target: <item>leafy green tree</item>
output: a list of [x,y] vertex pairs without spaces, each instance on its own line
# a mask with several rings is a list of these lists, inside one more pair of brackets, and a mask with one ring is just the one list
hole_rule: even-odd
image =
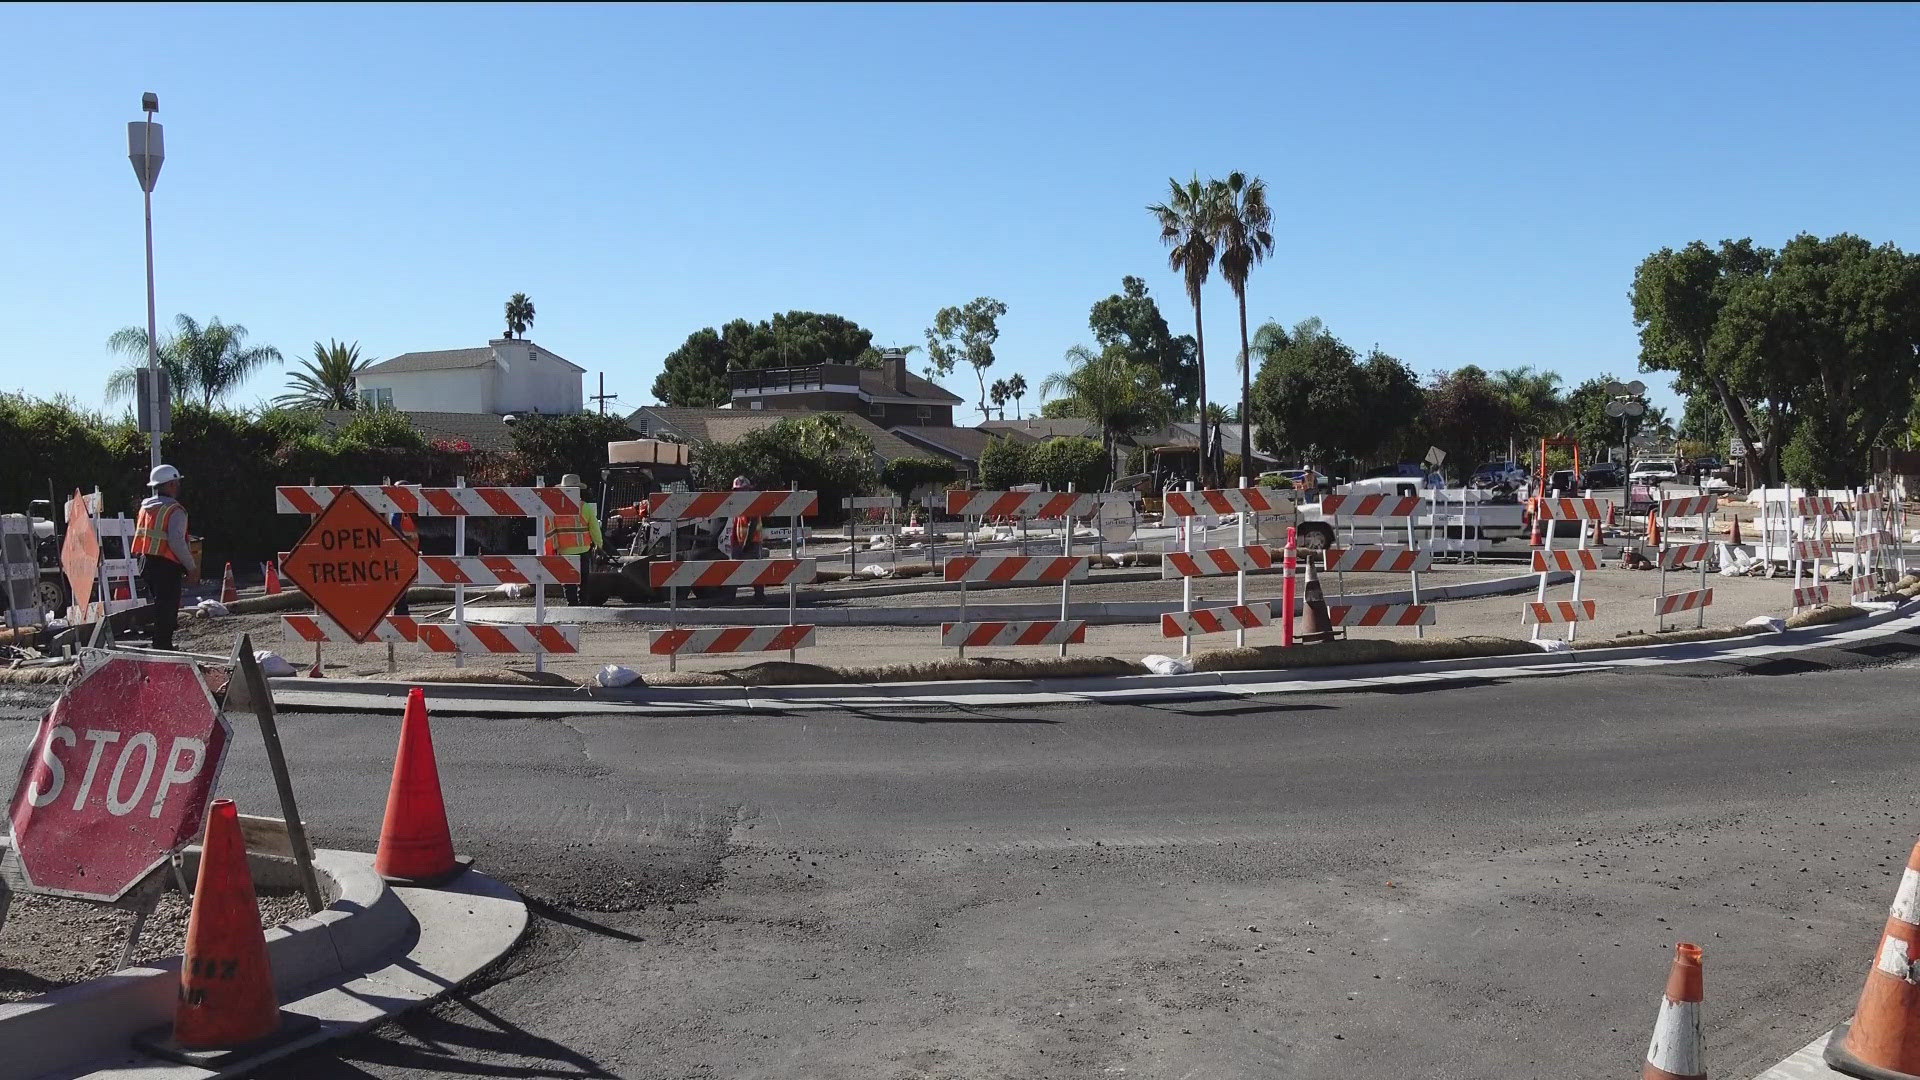
[[1077,344],[1066,351],[1067,370],[1049,375],[1041,384],[1041,395],[1057,399],[1062,415],[1083,417],[1101,425],[1100,445],[1111,460],[1115,436],[1160,426],[1169,420],[1175,406],[1160,383],[1157,370],[1145,363],[1130,359],[1126,350],[1118,345],[1110,346],[1098,353]]
[[[1241,347],[1238,357],[1241,379],[1239,415],[1251,415],[1251,350],[1246,317],[1246,287],[1252,268],[1273,251],[1274,243],[1271,233],[1272,214],[1267,202],[1264,180],[1235,171],[1221,184],[1222,215],[1218,257],[1221,273],[1234,293],[1238,306]],[[1251,486],[1251,477],[1245,472],[1251,459],[1251,426],[1242,424],[1240,436],[1241,486]]]
[[328,410],[349,410],[358,407],[356,379],[366,368],[377,362],[377,358],[360,358],[358,342],[348,345],[331,339],[327,345],[314,341],[312,359],[301,362],[301,369],[289,374],[289,391],[273,399],[276,406]]
[[1129,275],[1122,279],[1122,291],[1093,304],[1088,323],[1097,345],[1103,349],[1118,346],[1124,349],[1129,360],[1154,366],[1177,407],[1193,408],[1197,400],[1198,376],[1195,339],[1189,335],[1174,336],[1143,279]]
[[895,458],[880,468],[879,481],[905,503],[911,500],[915,492],[929,486],[944,486],[958,478],[959,471],[955,464],[947,459],[929,456]]
[[1076,437],[1056,437],[1039,442],[1030,448],[1028,456],[1029,478],[1054,491],[1103,491],[1107,481],[1110,456],[1107,449],[1094,440]]
[[1560,396],[1561,377],[1553,371],[1538,371],[1529,365],[1496,371],[1491,378],[1496,390],[1507,403],[1512,428],[1506,433],[1513,440],[1524,441],[1558,433],[1565,423],[1564,404]]
[[728,403],[730,392],[728,377],[730,354],[719,333],[709,326],[690,334],[684,343],[665,358],[662,370],[651,388],[656,400],[667,406],[687,408],[716,408]]
[[1254,414],[1261,426],[1261,449],[1277,456],[1292,453],[1302,455],[1310,462],[1325,463],[1337,457],[1353,453],[1353,441],[1362,411],[1364,390],[1355,351],[1328,331],[1318,318],[1310,318],[1297,325],[1284,347],[1276,348],[1269,334],[1269,350],[1253,389]]
[[509,429],[511,441],[525,468],[536,477],[544,477],[547,483],[557,483],[566,473],[578,473],[587,484],[590,492],[597,492],[600,471],[607,464],[607,443],[635,438],[635,433],[622,418],[590,413],[562,415],[521,415]]
[[[1182,276],[1188,299],[1194,308],[1196,352],[1196,402],[1207,401],[1202,302],[1202,291],[1215,258],[1225,210],[1221,186],[1211,182],[1203,185],[1195,175],[1185,186],[1170,178],[1168,201],[1148,206],[1159,225],[1162,242],[1169,247],[1169,268]],[[1205,415],[1199,414],[1202,483],[1212,484],[1210,463],[1205,450],[1209,445]]]
[[999,334],[997,320],[1009,310],[1004,303],[989,297],[979,297],[962,307],[946,307],[937,312],[932,326],[925,330],[929,363],[928,376],[937,379],[947,376],[962,362],[974,368],[979,385],[978,408],[984,421],[989,415],[987,402],[988,394],[984,373],[995,361],[993,346]]
[[[1675,371],[1677,388],[1685,397],[1711,388],[1761,476],[1777,481],[1783,466],[1794,483],[1838,485],[1857,481],[1868,468],[1870,446],[1901,431],[1920,369],[1915,350],[1920,340],[1920,258],[1846,233],[1825,239],[1802,233],[1777,252],[1754,248],[1750,241],[1724,241],[1717,252],[1696,241],[1677,253],[1666,248],[1645,260],[1636,273],[1633,297],[1636,323],[1641,326],[1643,369]],[[1756,447],[1759,417],[1766,421],[1763,445]]]
[[[203,325],[184,313],[176,315],[176,332],[159,343],[160,364],[167,370],[176,400],[186,400],[196,393],[202,406],[208,408],[237,390],[254,373],[269,362],[282,363],[281,352],[272,346],[248,346],[248,328],[239,324],[223,324],[216,316]],[[108,348],[134,359],[132,364],[111,374],[106,388],[109,401],[132,396],[136,383],[137,369],[146,367],[150,343],[145,328],[130,325],[109,336]]]
[[1426,449],[1418,426],[1425,402],[1425,395],[1414,372],[1406,363],[1382,351],[1376,345],[1359,365],[1361,408],[1356,419],[1354,436],[1348,449],[1354,456],[1384,461],[1419,460]]
[[990,438],[982,450],[979,460],[980,481],[983,487],[990,490],[1004,490],[1014,485],[1030,482],[1031,471],[1029,450],[1032,445],[1001,437]]
[[505,304],[506,338],[511,339],[518,337],[523,338],[528,327],[535,321],[535,306],[526,293],[515,292]]
[[880,352],[872,347],[872,332],[841,316],[792,310],[756,323],[737,318],[717,330],[710,327],[691,333],[682,345],[667,356],[651,390],[657,402],[674,407],[710,408],[722,406],[730,400],[729,372],[833,364],[879,366]]
[[829,523],[843,519],[842,499],[874,490],[878,481],[871,443],[862,433],[848,425],[842,417],[830,414],[814,414],[789,417],[728,443],[697,443],[691,460],[695,481],[706,489],[724,490],[735,476],[745,476],[759,489],[784,489],[790,485],[819,492],[821,519]]
[[1423,424],[1433,443],[1452,455],[1452,460],[1472,459],[1460,467],[1466,470],[1496,454],[1504,458],[1507,448],[1503,440],[1512,423],[1508,403],[1484,370],[1474,365],[1468,365],[1451,372],[1434,372],[1424,394]]
[[[1666,247],[1645,259],[1636,270],[1630,297],[1634,321],[1640,332],[1642,371],[1675,373],[1677,389],[1684,395],[1706,392],[1717,398],[1758,477],[1771,483],[1778,480],[1778,451],[1791,424],[1792,373],[1741,346],[1742,333],[1721,333],[1721,315],[1730,297],[1766,274],[1777,254],[1744,239],[1723,241],[1716,250],[1697,240],[1676,251]],[[1755,414],[1764,411],[1769,424],[1764,430],[1755,425]]]
[[1725,412],[1709,394],[1694,393],[1687,396],[1684,403],[1680,431],[1690,439],[1703,444],[1708,454],[1723,457],[1728,453],[1729,428]]

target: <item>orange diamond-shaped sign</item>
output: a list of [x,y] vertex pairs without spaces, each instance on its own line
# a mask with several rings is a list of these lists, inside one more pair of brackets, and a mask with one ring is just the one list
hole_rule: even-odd
[[366,641],[417,576],[419,557],[417,551],[353,489],[345,486],[314,520],[282,565],[282,573],[314,602],[317,609],[335,622],[356,641]]

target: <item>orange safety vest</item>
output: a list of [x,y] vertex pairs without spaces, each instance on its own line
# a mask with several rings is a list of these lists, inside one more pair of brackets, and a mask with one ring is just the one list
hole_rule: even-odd
[[156,555],[174,561],[167,533],[173,513],[185,514],[185,510],[177,502],[155,507],[142,507],[138,512],[132,548],[132,553],[136,556]]
[[732,545],[736,553],[743,553],[752,545],[758,542],[760,530],[759,518],[735,517],[730,525]]
[[545,551],[548,555],[579,555],[591,549],[591,534],[585,517],[581,515],[555,515],[551,517]]
[[412,514],[394,514],[396,528],[404,539],[418,552],[420,546],[419,531],[416,520]]

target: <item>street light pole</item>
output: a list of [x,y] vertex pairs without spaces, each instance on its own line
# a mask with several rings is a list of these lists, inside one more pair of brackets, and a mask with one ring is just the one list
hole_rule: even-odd
[[150,466],[161,465],[162,418],[169,388],[163,385],[158,358],[156,302],[155,297],[151,195],[164,158],[163,128],[152,120],[158,108],[156,93],[143,93],[142,106],[147,120],[129,122],[129,156],[142,188],[144,201],[148,354],[146,388],[150,435]]

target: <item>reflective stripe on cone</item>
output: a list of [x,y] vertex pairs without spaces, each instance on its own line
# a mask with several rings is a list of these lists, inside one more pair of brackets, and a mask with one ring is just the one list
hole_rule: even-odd
[[1703,1062],[1701,1008],[1703,997],[1702,950],[1696,945],[1681,943],[1676,946],[1676,952],[1657,1016],[1642,1073],[1643,1080],[1704,1080],[1706,1074]]

